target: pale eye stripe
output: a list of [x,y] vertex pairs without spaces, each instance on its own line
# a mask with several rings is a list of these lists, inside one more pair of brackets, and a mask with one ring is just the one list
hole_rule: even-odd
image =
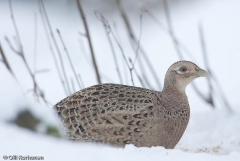
[[178,74],[182,75],[188,73],[189,71],[188,70],[185,72],[180,71],[181,68],[185,66],[181,66],[174,69],[174,71]]
[[179,70],[176,70],[176,73],[182,75],[186,73],[188,72],[184,72],[184,73]]

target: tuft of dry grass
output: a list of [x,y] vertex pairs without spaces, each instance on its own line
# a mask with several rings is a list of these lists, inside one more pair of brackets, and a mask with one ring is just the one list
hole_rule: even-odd
[[213,146],[212,151],[216,153],[220,151],[218,150],[221,150],[221,146],[219,145],[214,147]]

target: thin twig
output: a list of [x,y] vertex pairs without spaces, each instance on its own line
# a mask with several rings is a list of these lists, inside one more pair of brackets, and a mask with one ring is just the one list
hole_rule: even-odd
[[[120,47],[121,52],[126,64],[127,64],[127,66],[130,72],[131,80],[133,87],[134,85],[133,74],[133,70],[135,70],[134,68],[134,64],[131,59],[130,57],[129,60],[129,61],[131,65],[129,65],[126,59],[126,57],[122,47],[116,37],[112,29],[107,20],[100,12],[96,11],[95,10],[95,14],[98,19],[102,22],[104,26],[108,36],[109,36],[109,33],[111,33],[115,41],[118,45],[119,49]],[[135,63],[138,55],[138,51],[141,38],[142,28],[142,14],[141,12],[140,21],[140,33],[138,42],[138,46],[137,46],[136,50]],[[142,86],[144,87],[143,81],[141,79],[137,72],[135,72]]]
[[119,31],[119,30],[117,26],[116,22],[113,22],[113,29],[115,34],[116,32],[116,36],[120,44],[122,45],[121,37]]
[[122,47],[118,41],[115,35],[111,29],[110,27],[110,30],[114,39],[118,46],[121,52],[125,62],[130,72],[131,80],[133,87],[134,85],[134,83],[132,71],[133,70],[128,63],[128,62],[125,55],[124,51]]
[[[163,2],[165,14],[167,21],[168,27],[170,34],[171,37],[173,41],[173,44],[175,48],[179,58],[182,59],[183,59],[183,56],[180,49],[179,48],[178,41],[176,39],[173,29],[170,13],[168,5],[167,0],[164,0]],[[212,99],[210,98],[211,96],[207,98],[202,94],[198,88],[194,83],[194,81],[192,84],[193,88],[195,91],[199,96],[201,98],[206,102],[212,105],[213,108],[214,106]]]
[[1,46],[1,42],[0,45],[0,54],[2,58],[1,60],[4,65],[5,65],[8,70],[12,75],[15,79],[16,79],[16,78],[10,66],[4,53]]
[[173,43],[173,44],[178,55],[181,60],[183,60],[183,57],[181,52],[177,44],[178,44],[178,42],[175,37],[175,32],[174,34],[171,18],[169,8],[167,2],[167,0],[165,0],[163,1],[165,14],[168,26],[169,32],[171,36]]
[[67,89],[68,94],[70,94],[70,87],[68,82],[67,75],[65,71],[65,69],[63,61],[61,54],[61,53],[58,46],[55,38],[51,27],[50,22],[47,15],[44,4],[42,0],[39,0],[42,8],[42,10],[46,19],[47,23],[50,33],[51,36],[54,43],[56,49],[59,56],[61,66],[64,78],[66,83]]
[[23,54],[23,50],[22,45],[20,42],[21,42],[20,37],[16,23],[13,13],[12,3],[11,0],[9,0],[9,5],[11,16],[15,31],[17,38],[16,36],[18,45],[20,52],[20,54]]
[[[208,72],[210,72],[211,75],[211,73],[210,68],[208,64],[207,54],[205,42],[204,36],[203,29],[200,23],[199,24],[198,28],[199,30],[200,40],[201,44],[202,52],[205,64],[205,66]],[[208,101],[214,108],[213,95],[213,88],[212,83],[209,77],[207,80],[208,81],[209,93],[209,101]]]
[[132,73],[132,69],[129,64],[127,60],[123,49],[116,37],[112,29],[111,28],[111,27],[107,20],[100,12],[96,11],[95,10],[95,14],[98,19],[102,22],[108,33],[111,33],[120,50],[126,64],[130,72],[131,78],[131,80],[134,87],[134,82]]
[[95,56],[93,49],[92,43],[88,28],[87,22],[85,17],[84,12],[82,8],[80,0],[76,0],[79,12],[81,17],[83,21],[84,26],[86,33],[86,35],[88,42],[91,53],[93,66],[94,66],[95,73],[97,78],[98,84],[101,84],[101,79],[98,69],[96,61]]
[[[35,25],[34,32],[35,32],[34,37],[34,59],[33,70],[32,75],[33,73],[33,78],[35,81],[36,77],[36,60],[37,46],[37,16],[35,11],[34,18],[34,27]],[[38,101],[38,96],[37,99]]]
[[92,63],[88,56],[88,54],[89,54],[84,45],[83,41],[80,40],[78,41],[79,43],[80,50],[84,58],[87,62],[91,68],[95,68],[92,66]]
[[[139,54],[138,50],[139,51],[140,42],[142,33],[142,17],[143,15],[141,11],[140,20],[140,29],[139,38],[137,43],[136,54],[134,61],[133,63],[131,60],[132,59],[129,59],[132,66],[130,70],[131,78],[133,79],[132,73],[132,71],[136,68],[134,68],[137,58]],[[136,71],[137,76],[140,81],[140,82],[144,88],[144,86],[143,83],[140,77],[137,73]],[[132,79],[132,83],[133,81]]]
[[[130,72],[131,70],[131,74],[132,76],[132,71],[136,69],[134,68],[136,61],[139,54],[139,50],[140,42],[142,34],[142,19],[143,15],[141,11],[140,18],[140,29],[139,38],[137,43],[136,54],[134,61],[133,63],[130,58],[130,61],[132,65],[131,69]],[[144,88],[144,85],[140,77],[136,71],[135,72],[137,76],[140,81],[140,82]]]
[[119,66],[116,55],[113,45],[113,44],[109,35],[109,31],[108,33],[107,28],[104,27],[107,37],[108,41],[109,42],[112,53],[114,60],[114,62],[116,66],[116,70],[121,84],[123,84],[123,82],[120,71]]
[[[125,84],[128,84],[129,79],[128,78],[128,70],[126,64],[125,66],[125,61],[121,61],[123,66],[123,70],[125,77]],[[118,38],[120,44],[122,44],[121,41],[121,39],[118,28],[116,23],[113,23],[114,32],[116,33],[116,37]],[[123,58],[122,56],[121,58]]]
[[67,96],[68,94],[67,89],[65,85],[65,83],[61,75],[60,69],[58,65],[57,59],[56,57],[53,49],[52,46],[49,35],[48,34],[46,22],[45,22],[43,13],[41,8],[41,4],[40,0],[38,0],[39,10],[42,22],[46,36],[49,46],[50,51],[53,57],[54,63],[56,67],[59,78],[59,79],[61,82],[63,88],[66,95]]
[[[45,98],[43,93],[39,87],[36,81],[33,73],[32,73],[30,68],[25,58],[22,45],[20,37],[16,23],[14,16],[13,11],[11,0],[9,0],[9,6],[11,14],[11,16],[13,24],[16,34],[17,38],[16,36],[17,43],[19,50],[20,51],[18,51],[12,47],[12,50],[21,57],[26,67],[28,72],[32,79],[34,86],[33,90],[35,95],[35,96],[40,97],[41,97],[43,101],[47,104],[48,102]],[[7,42],[10,44],[11,44],[9,40],[6,37]],[[11,49],[11,46],[10,47]]]
[[[129,67],[131,79],[133,86],[135,86],[134,83],[133,77],[133,73],[132,73],[134,68],[132,66],[130,69]],[[130,64],[133,64],[131,58],[129,58],[129,60]]]
[[[227,108],[231,111],[231,108],[225,96],[223,91],[220,86],[220,85],[215,77],[215,76],[211,70],[210,68],[208,59],[207,54],[206,46],[204,37],[204,33],[203,28],[201,24],[200,22],[198,28],[199,28],[199,32],[201,43],[202,51],[205,64],[207,70],[210,74],[213,81],[215,81],[215,84],[217,84],[218,88],[221,98],[221,99],[224,103]],[[210,102],[211,100],[214,107],[213,100],[213,85],[210,79],[208,78],[209,93],[210,97]]]
[[132,65],[132,67],[133,69],[136,62],[137,58],[139,54],[139,50],[140,42],[142,34],[142,22],[143,12],[141,12],[140,17],[140,29],[139,38],[137,43],[136,54],[134,61]]
[[79,32],[79,35],[82,36],[86,37],[86,34],[85,34],[81,32]]
[[34,87],[36,83],[35,84],[35,80],[31,71],[26,61],[25,57],[23,53],[23,50],[21,42],[20,37],[17,26],[15,20],[14,16],[13,11],[11,0],[9,0],[9,5],[11,16],[15,31],[17,37],[16,38],[19,49],[19,51],[18,51],[15,49],[14,48],[11,44],[8,38],[7,37],[5,38],[9,45],[12,50],[22,58],[27,69],[32,78],[33,78],[34,82]]
[[50,71],[50,69],[42,69],[40,70],[36,70],[35,73],[38,74],[45,73]]
[[209,98],[211,97],[206,97],[199,89],[195,83],[196,82],[192,82],[191,84],[194,90],[198,95],[199,97],[200,95],[200,99],[201,98],[206,102],[212,105],[213,108],[214,106],[213,105],[213,101]]
[[80,90],[82,88],[79,81],[78,80],[77,74],[75,70],[72,62],[69,54],[64,42],[60,32],[57,28],[57,32],[59,36],[61,42],[63,46],[63,47],[68,59],[73,72],[77,83],[79,87]]
[[121,50],[121,53],[123,57],[125,62],[129,69],[130,69],[130,65],[129,65],[123,49],[116,37],[114,33],[111,28],[111,27],[107,20],[100,12],[96,11],[94,12],[96,17],[101,21],[108,32],[109,33],[111,33],[120,50]]
[[[72,93],[76,92],[74,82],[73,78],[71,78],[72,89]],[[81,88],[80,87],[80,89],[81,89]]]
[[[140,76],[137,71],[136,68],[134,68],[134,64],[133,64],[131,59],[129,59],[130,62],[132,66],[132,71],[134,71],[142,86],[142,87],[145,87],[145,86]],[[134,69],[134,70],[133,70]]]
[[13,46],[8,38],[8,37],[5,36],[5,39],[8,45],[12,51],[16,54],[21,56],[21,53],[16,50]]
[[0,54],[2,57],[1,62],[2,60],[3,65],[4,63],[6,67],[10,73],[14,78],[20,87],[21,90],[24,96],[25,98],[26,96],[23,90],[21,85],[20,84],[17,78],[11,68],[9,63],[8,62],[3,50],[1,46],[1,42],[0,44]]
[[80,74],[78,74],[78,77],[81,83],[82,88],[84,88],[84,84]]
[[[183,53],[185,53],[190,59],[195,61],[196,63],[196,60],[193,55],[183,42],[178,39],[176,35],[175,36],[175,40],[173,41],[177,42],[176,45],[178,45],[179,48],[182,49]],[[147,12],[151,19],[152,19],[158,24],[162,31],[163,31],[171,36],[171,30],[165,26],[164,27],[163,23],[158,20],[150,11],[146,10],[145,9],[146,14]]]
[[[132,43],[132,46],[134,49],[135,52],[135,45],[138,44],[137,38],[135,36],[131,27],[128,19],[125,12],[124,11],[120,3],[120,0],[117,0],[117,5],[123,19],[127,29],[128,33],[129,36]],[[139,45],[139,50],[150,70],[152,74],[159,89],[160,91],[161,87],[162,89],[161,84],[153,67],[152,64],[148,58],[146,53],[140,44]]]
[[223,90],[219,82],[214,74],[215,73],[211,73],[211,76],[214,76],[212,78],[215,82],[215,86],[216,84],[217,88],[219,91],[221,99],[227,108],[231,111],[232,111],[232,109],[228,101],[226,96],[225,95]]
[[33,73],[36,74],[35,71],[36,73],[36,63],[37,49],[37,42],[38,36],[37,38],[38,34],[38,29],[37,25],[38,27],[37,20],[37,14],[35,11],[34,16],[34,53],[33,51],[34,55],[34,60],[33,64],[34,62],[33,67]]
[[[179,45],[174,33],[172,23],[169,9],[168,5],[167,0],[164,0],[163,2],[165,14],[167,21],[169,32],[171,37],[173,41],[173,43],[179,58],[182,59],[183,59],[182,53],[181,52],[179,48]],[[209,97],[206,98],[200,91],[197,86],[196,86],[194,82],[192,84],[193,88],[195,91],[200,97],[201,98],[206,102],[209,103],[213,108],[214,106],[214,104],[212,99],[212,95],[210,93]],[[202,42],[203,54],[205,51],[204,52],[205,48],[204,50],[205,47],[203,43]],[[209,85],[210,89],[210,91],[212,91],[212,87],[213,86]],[[210,81],[207,82],[210,83]]]

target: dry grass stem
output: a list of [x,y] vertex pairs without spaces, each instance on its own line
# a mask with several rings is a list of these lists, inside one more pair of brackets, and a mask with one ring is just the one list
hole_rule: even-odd
[[72,62],[69,54],[64,42],[60,32],[57,28],[57,32],[59,36],[61,42],[63,46],[65,52],[67,56],[69,62],[72,70],[74,74],[76,81],[79,87],[80,90],[82,88],[78,79],[77,74],[75,70]]
[[9,5],[11,16],[11,17],[15,31],[16,35],[16,39],[18,50],[13,47],[10,42],[8,38],[6,36],[6,40],[10,47],[11,50],[12,48],[12,51],[22,58],[23,61],[25,66],[26,67],[28,72],[32,79],[34,85],[33,90],[35,97],[36,95],[37,100],[39,100],[39,96],[47,105],[48,103],[48,101],[46,100],[42,91],[38,85],[36,81],[35,76],[32,72],[25,58],[21,41],[20,37],[16,23],[14,16],[12,5],[12,4],[11,0],[9,0]]
[[70,87],[68,81],[67,76],[64,65],[63,60],[61,54],[61,53],[58,46],[52,30],[51,25],[46,12],[44,4],[42,0],[39,0],[41,8],[42,8],[43,14],[45,17],[47,24],[47,25],[49,29],[50,34],[53,41],[56,49],[59,56],[61,67],[65,81],[64,82],[66,83],[66,87],[68,95],[70,94]]
[[169,8],[167,2],[168,4],[167,0],[165,0],[163,1],[165,14],[168,26],[169,32],[173,42],[173,44],[177,53],[179,58],[182,60],[183,60],[183,57],[181,52],[178,46],[178,42],[175,36],[175,35],[172,24],[170,13]]
[[[132,47],[134,50],[135,52],[135,46],[137,46],[138,42],[137,38],[135,37],[132,29],[130,25],[129,21],[125,12],[120,3],[120,0],[116,0],[118,8],[123,19],[126,26],[127,31],[130,39],[131,41]],[[144,60],[146,63],[159,89],[159,90],[163,88],[162,87],[157,75],[152,65],[152,64],[148,58],[146,53],[143,49],[139,43],[139,50],[144,59]]]
[[86,36],[88,41],[88,44],[90,49],[92,60],[92,61],[94,68],[98,83],[99,84],[101,84],[101,79],[98,68],[96,61],[95,56],[93,49],[92,43],[89,31],[87,22],[85,17],[84,12],[82,8],[80,0],[76,0],[77,6],[81,17],[83,21],[84,27],[86,32]]
[[57,70],[58,75],[59,79],[60,80],[66,96],[68,95],[67,89],[66,88],[65,83],[61,75],[60,69],[58,64],[57,59],[56,57],[53,49],[52,46],[50,39],[50,37],[48,33],[47,27],[44,17],[41,6],[41,4],[40,0],[38,0],[39,10],[43,26],[44,30],[47,40],[51,54],[53,57],[54,63]]
[[214,90],[213,85],[211,79],[214,81],[217,86],[217,88],[219,92],[221,98],[219,99],[223,101],[224,105],[224,107],[227,107],[231,112],[231,107],[225,95],[224,94],[224,93],[220,85],[217,80],[215,75],[214,74],[211,70],[211,68],[210,68],[208,59],[207,54],[206,45],[205,41],[203,28],[200,22],[198,27],[199,31],[200,39],[202,50],[203,56],[205,65],[208,72],[209,72],[211,76],[212,77],[208,78],[209,94],[209,103],[212,103],[213,107],[214,105],[213,99],[214,93],[213,95]]
[[[172,23],[169,9],[167,0],[164,0],[163,2],[165,14],[167,21],[169,32],[171,37],[173,41],[174,46],[178,55],[181,60],[183,60],[183,56],[179,48],[179,45],[174,33]],[[192,84],[193,88],[200,98],[202,98],[205,102],[209,103],[212,107],[214,107],[213,100],[212,101],[212,96],[211,94],[207,97],[204,96],[204,93],[203,95],[195,84],[194,81]],[[208,80],[208,84],[210,83]],[[212,91],[211,87],[210,90],[211,91]],[[208,86],[212,87],[211,85]],[[204,50],[203,51],[204,53]]]
[[[183,52],[184,53],[192,60],[196,62],[197,62],[193,55],[183,42],[179,40],[180,39],[176,37],[176,36],[175,34],[175,39],[173,40],[177,43],[176,44]],[[159,25],[160,29],[171,36],[171,30],[165,26],[164,25],[164,24],[155,17],[150,11],[146,10],[145,11],[154,22],[158,25]]]
[[38,34],[38,29],[37,25],[38,27],[37,20],[37,14],[35,11],[34,16],[34,49],[33,53],[34,57],[33,65],[33,69],[34,73],[33,71],[34,75],[36,72],[36,64],[37,50],[37,42],[38,36],[37,38]]
[[79,81],[81,82],[81,87],[84,88],[85,87],[81,76],[82,75],[78,74]]
[[0,42],[0,54],[2,59],[0,59],[1,61],[12,75],[15,79],[16,78],[10,66],[4,53]]
[[96,11],[95,10],[95,14],[98,19],[102,22],[107,32],[108,37],[110,33],[111,33],[120,50],[126,64],[130,72],[130,73],[132,84],[134,87],[134,83],[132,71],[133,70],[131,66],[129,64],[127,60],[126,56],[122,47],[116,37],[112,29],[111,28],[111,27],[107,20],[100,12]]
[[137,58],[139,54],[139,50],[140,42],[142,35],[142,24],[143,12],[141,12],[140,17],[140,25],[139,38],[137,43],[136,54],[135,58],[132,65],[132,67],[133,69],[136,62]]
[[[198,26],[200,38],[202,52],[203,56],[206,69],[210,74],[211,76],[211,72],[208,62],[206,47],[204,37],[203,29],[200,23],[199,22],[199,26]],[[209,77],[207,80],[208,81],[209,93],[209,98],[208,96],[207,102],[213,106],[214,108],[213,95],[213,86],[211,81]]]
[[[117,73],[121,84],[123,84],[123,80],[120,72],[119,64],[118,63],[116,54],[114,49],[113,44],[109,35],[109,33],[106,27],[104,27],[107,37],[108,41],[110,45],[111,51],[113,52],[111,52],[113,56],[114,61],[116,68]],[[96,15],[96,12],[95,13]]]

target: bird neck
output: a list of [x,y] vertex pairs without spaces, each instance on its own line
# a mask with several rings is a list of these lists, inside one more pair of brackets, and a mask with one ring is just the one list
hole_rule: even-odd
[[162,92],[163,93],[167,95],[170,95],[175,97],[178,96],[182,96],[180,97],[186,96],[185,89],[184,90],[180,90],[175,86],[171,84],[172,85],[165,84]]
[[188,99],[186,94],[185,91],[186,90],[180,91],[175,87],[177,86],[171,85],[166,85],[165,83],[161,96],[162,94],[162,99],[161,99],[164,106],[170,109],[179,109],[189,107],[188,103]]
[[165,76],[164,84],[164,88],[163,90],[169,91],[167,90],[173,91],[177,91],[175,92],[179,91],[181,93],[185,93],[185,89],[187,85],[189,82],[178,80],[180,79],[176,78],[176,76],[173,71],[171,72],[167,72]]

